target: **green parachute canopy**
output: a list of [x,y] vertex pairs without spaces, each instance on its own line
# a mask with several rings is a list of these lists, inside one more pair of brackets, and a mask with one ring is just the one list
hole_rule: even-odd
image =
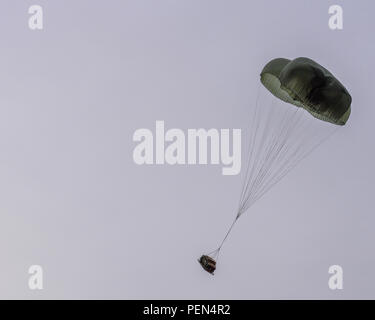
[[325,68],[309,58],[302,57],[292,60],[280,58],[271,60],[263,69],[260,76],[262,84],[275,96],[284,101],[305,109],[316,118],[325,121],[338,125],[345,125],[350,115],[352,98],[344,86]]

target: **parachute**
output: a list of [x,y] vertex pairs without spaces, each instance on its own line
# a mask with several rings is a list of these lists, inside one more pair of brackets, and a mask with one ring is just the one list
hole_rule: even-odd
[[326,69],[314,61],[308,58],[298,58],[291,61],[287,59],[279,58],[271,61],[264,67],[261,73],[261,82],[270,92],[278,98],[284,101],[303,108],[313,115],[315,118],[338,125],[345,125],[350,115],[351,96],[342,84]]
[[[273,59],[265,65],[260,75],[260,81],[266,90],[258,90],[251,127],[247,165],[238,208],[234,219],[225,236],[217,249],[205,255],[207,256],[217,260],[222,247],[239,217],[244,213],[303,159],[341,127],[347,123],[350,115],[352,98],[344,86],[325,68],[309,58],[302,57],[292,60],[281,58]],[[260,106],[259,100],[263,101]],[[261,100],[260,95],[264,96]],[[269,102],[265,102],[268,98]]]

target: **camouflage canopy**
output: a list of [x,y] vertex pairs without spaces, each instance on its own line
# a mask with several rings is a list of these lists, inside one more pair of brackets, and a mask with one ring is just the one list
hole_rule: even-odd
[[302,57],[292,60],[278,58],[271,60],[263,69],[260,75],[262,84],[275,96],[284,101],[305,109],[316,118],[338,125],[345,125],[350,115],[351,109],[350,105],[352,100],[350,95],[344,86],[325,68],[309,58]]

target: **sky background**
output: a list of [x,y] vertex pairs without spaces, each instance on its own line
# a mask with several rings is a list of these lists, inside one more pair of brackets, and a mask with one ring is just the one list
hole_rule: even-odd
[[[375,298],[375,277],[373,192],[375,173],[373,83],[375,44],[373,40],[375,1],[303,1],[177,0],[44,1],[2,0],[0,27],[0,298],[46,299],[305,299]],[[240,218],[224,247],[214,277],[204,272],[195,260],[203,253],[215,249],[234,217],[243,176],[222,176],[220,165],[138,166],[133,162],[133,133],[138,127],[154,130],[155,120],[164,120],[167,128],[242,128],[244,147],[259,84],[259,73],[266,62],[277,57],[294,58],[305,55],[319,62],[336,75],[352,95],[352,114],[348,124],[306,159]],[[35,3],[44,8],[44,31],[31,31],[28,27],[28,7]],[[333,32],[328,26],[328,7],[333,4],[343,5],[345,29]],[[44,290],[33,291],[28,288],[28,267],[34,264],[42,265],[44,272]],[[344,289],[332,291],[328,287],[328,267],[336,263],[344,269]]]

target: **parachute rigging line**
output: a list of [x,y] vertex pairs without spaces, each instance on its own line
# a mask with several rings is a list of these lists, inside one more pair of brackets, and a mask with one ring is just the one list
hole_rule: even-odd
[[331,124],[326,124],[326,131],[315,128],[316,120],[302,108],[298,107],[291,108],[283,102],[272,99],[270,103],[259,106],[260,92],[259,86],[253,115],[247,157],[246,172],[244,176],[238,207],[235,218],[226,233],[218,248],[208,254],[218,258],[221,249],[227,239],[239,217],[244,213],[253,205],[268,191],[309,154],[330,137],[339,127],[335,126],[334,131]]

